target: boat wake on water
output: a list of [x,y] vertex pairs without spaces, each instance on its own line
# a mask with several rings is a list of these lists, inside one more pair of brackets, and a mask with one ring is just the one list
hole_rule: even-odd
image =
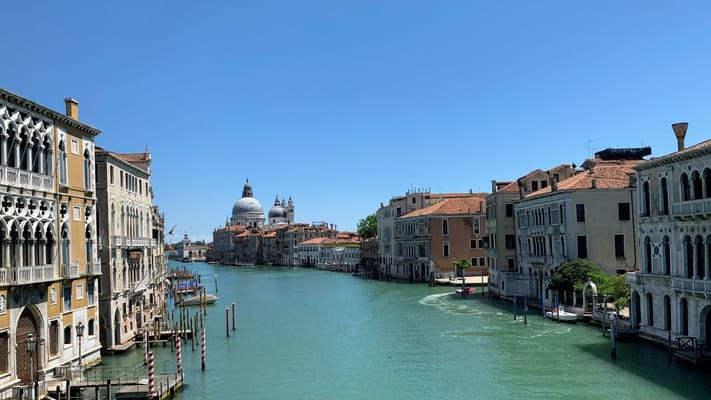
[[467,302],[458,301],[458,302],[447,301],[452,297],[451,293],[441,293],[437,294],[428,295],[418,301],[420,304],[434,307],[446,313],[455,314],[470,314],[477,315],[486,314],[482,310],[474,308]]

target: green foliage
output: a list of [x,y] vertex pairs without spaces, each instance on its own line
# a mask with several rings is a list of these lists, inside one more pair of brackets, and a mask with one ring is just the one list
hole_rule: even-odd
[[577,259],[573,261],[565,263],[558,267],[554,274],[548,289],[559,291],[560,293],[565,292],[582,291],[584,285],[589,277],[597,284],[594,279],[600,279],[600,274],[605,275],[598,266],[588,260]]
[[610,300],[614,300],[617,307],[622,308],[629,304],[630,294],[630,290],[625,275],[608,275],[595,264],[587,260],[582,260],[578,259],[561,265],[554,274],[548,289],[556,290],[559,292],[582,292],[585,284],[589,278],[594,282],[597,287],[599,296],[607,296]]
[[458,269],[464,269],[469,268],[472,266],[470,262],[466,259],[460,259],[455,261],[455,268]]
[[364,239],[375,237],[377,233],[377,221],[376,214],[374,213],[367,216],[359,221],[357,227],[357,232],[360,237]]

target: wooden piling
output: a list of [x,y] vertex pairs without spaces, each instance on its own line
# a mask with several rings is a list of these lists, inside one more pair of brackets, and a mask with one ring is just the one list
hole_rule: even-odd
[[234,302],[232,304],[232,330],[236,330],[235,319],[235,308],[236,306]]
[[225,312],[226,336],[228,337],[230,336],[229,327],[229,308],[226,308]]

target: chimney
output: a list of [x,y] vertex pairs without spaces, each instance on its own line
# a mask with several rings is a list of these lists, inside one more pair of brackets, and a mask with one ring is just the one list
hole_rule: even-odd
[[688,122],[682,122],[673,124],[672,125],[673,130],[677,139],[678,147],[678,151],[684,150],[685,146],[684,140],[686,135],[686,133],[688,126]]
[[65,98],[64,101],[65,101],[66,111],[66,116],[77,121],[78,121],[78,103],[75,99],[71,98]]
[[558,190],[558,185],[557,187],[558,181],[556,177],[552,177],[551,180],[551,191],[554,192]]

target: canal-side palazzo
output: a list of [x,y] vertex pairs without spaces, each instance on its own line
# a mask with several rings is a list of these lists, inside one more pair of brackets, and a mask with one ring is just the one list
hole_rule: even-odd
[[699,342],[707,342],[711,329],[711,139],[689,147],[684,146],[686,127],[686,123],[673,125],[678,142],[678,151],[665,156],[650,160],[637,166],[639,205],[638,217],[639,225],[638,247],[639,271],[628,274],[628,281],[631,285],[631,320],[633,327],[638,327],[642,336],[655,340],[665,341],[669,338],[690,337]]

